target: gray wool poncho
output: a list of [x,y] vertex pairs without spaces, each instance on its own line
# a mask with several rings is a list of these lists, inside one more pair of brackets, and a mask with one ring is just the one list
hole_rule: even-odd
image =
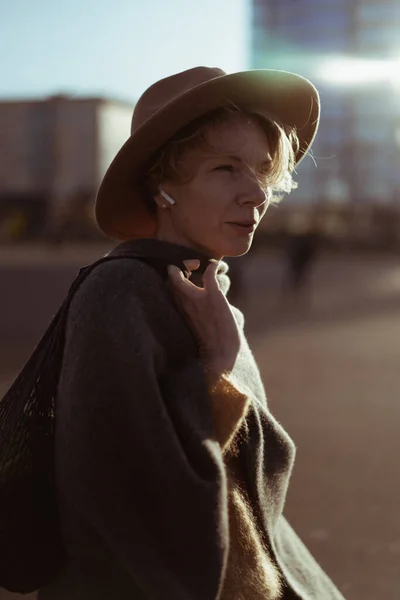
[[[56,420],[56,479],[63,533],[67,552],[66,566],[53,582],[39,591],[39,600],[255,600],[262,599],[344,600],[340,593],[310,554],[282,515],[295,452],[294,443],[269,411],[259,371],[243,334],[243,316],[237,309],[233,310],[242,334],[242,346],[231,380],[213,390],[198,356],[197,345],[187,323],[176,308],[164,274],[138,259],[124,258],[100,264],[87,278],[72,301],[68,316],[66,342],[57,399]],[[191,249],[152,239],[142,239],[121,243],[111,254],[129,251],[180,266],[187,258],[200,258],[202,267],[192,275],[195,281],[208,265],[208,258]],[[217,280],[226,295],[229,285],[226,263],[221,262]],[[276,576],[282,580],[282,593],[277,597],[271,582]]]

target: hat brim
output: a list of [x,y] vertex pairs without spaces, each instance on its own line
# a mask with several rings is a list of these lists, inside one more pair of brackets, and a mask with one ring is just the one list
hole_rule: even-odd
[[282,124],[295,128],[300,143],[296,156],[296,166],[300,163],[310,148],[318,128],[320,108],[319,96],[315,87],[306,79],[290,72],[274,70],[253,70],[220,76],[197,86],[178,97],[148,119],[128,139],[119,151],[106,171],[98,191],[95,204],[95,216],[98,226],[107,236],[119,240],[125,240],[137,237],[154,237],[156,223],[146,209],[136,182],[139,176],[155,152],[179,130],[190,122],[206,113],[231,101],[239,106],[256,109],[277,120]]

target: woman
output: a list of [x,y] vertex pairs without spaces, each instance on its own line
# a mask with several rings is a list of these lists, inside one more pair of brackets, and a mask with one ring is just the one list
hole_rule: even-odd
[[71,304],[57,403],[56,458],[59,504],[68,559],[61,574],[39,594],[40,599],[245,600],[292,598],[329,600],[343,598],[281,515],[294,456],[294,443],[269,412],[259,372],[243,333],[243,315],[225,299],[230,284],[223,258],[244,255],[250,248],[254,231],[265,213],[269,200],[295,187],[291,173],[309,149],[318,127],[319,95],[307,80],[286,72],[263,70],[228,75],[219,69],[200,67],[158,81],[143,94],[133,111],[132,134],[109,167],[95,201],[98,227],[113,239],[126,240],[109,254],[119,259],[101,264],[88,276]]

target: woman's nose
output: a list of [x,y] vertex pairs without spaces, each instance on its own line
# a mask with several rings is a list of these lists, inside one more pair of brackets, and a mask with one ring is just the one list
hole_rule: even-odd
[[248,177],[246,182],[241,192],[238,196],[238,203],[242,205],[248,204],[257,207],[265,203],[267,199],[267,192],[262,186],[255,176],[253,177]]

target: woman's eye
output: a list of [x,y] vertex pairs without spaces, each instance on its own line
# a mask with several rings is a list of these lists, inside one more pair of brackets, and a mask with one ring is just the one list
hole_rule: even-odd
[[221,166],[216,167],[216,170],[220,170],[224,171],[233,172],[235,171],[235,167],[233,165],[225,164],[223,165],[219,165]]

